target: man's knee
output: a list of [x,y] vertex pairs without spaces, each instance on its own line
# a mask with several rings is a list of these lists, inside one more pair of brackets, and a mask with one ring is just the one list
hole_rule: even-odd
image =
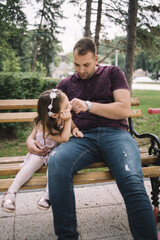
[[146,192],[145,189],[142,176],[134,174],[129,174],[122,180],[117,182],[117,186],[118,185],[121,192],[124,197],[127,196],[131,195],[132,196],[136,195],[140,193],[144,193],[143,194]]
[[49,173],[53,175],[53,174],[64,175],[64,174],[66,175],[70,174],[72,167],[71,154],[70,154],[62,149],[56,149],[53,155],[52,153],[51,155],[48,162],[48,169]]

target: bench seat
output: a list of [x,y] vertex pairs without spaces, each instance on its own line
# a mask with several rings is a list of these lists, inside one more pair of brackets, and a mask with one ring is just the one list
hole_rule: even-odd
[[[137,109],[140,103],[138,98],[131,98],[131,104],[132,108],[128,120],[129,126],[129,130],[132,136],[138,138],[138,139],[149,138],[150,140],[149,146],[146,152],[141,152],[141,159],[143,174],[143,178],[150,178],[152,189],[151,196],[152,194],[152,203],[157,212],[159,204],[159,198],[158,196],[160,191],[159,188],[160,184],[159,180],[160,174],[160,139],[156,135],[148,133],[141,134],[137,133],[133,125],[132,120],[133,118],[142,117],[142,113],[141,109]],[[37,115],[36,110],[37,103],[37,99],[13,99],[11,100],[0,100],[0,123],[19,122],[32,122]],[[114,178],[111,172],[106,166],[104,162],[98,162],[93,164],[87,168],[79,172],[75,175],[73,180],[75,185],[80,184],[100,183],[114,181]],[[22,163],[24,159],[24,156],[15,156],[11,157],[0,157],[0,191],[7,191],[9,187],[13,181],[15,176],[21,168],[20,163]],[[21,189],[32,189],[45,188],[47,180],[46,177],[47,166],[43,166],[42,168],[38,170],[36,174],[25,184],[23,185]],[[155,215],[155,219],[157,222],[157,215]],[[28,108],[27,112],[24,111]]]
[[[87,184],[91,183],[102,182],[113,181],[114,179],[111,172],[109,171],[104,162],[98,162],[96,163],[91,165],[87,168],[87,172],[83,170],[77,173],[74,178],[74,183],[75,185],[80,184]],[[16,175],[21,168],[20,164],[24,161],[24,156],[20,156],[18,157],[1,157],[0,160],[0,176],[11,176],[11,178],[7,179],[0,179],[0,191],[6,191],[12,182],[14,178],[13,174],[14,175]],[[148,178],[149,177],[153,177],[160,176],[160,166],[150,166],[148,165],[155,164],[157,160],[157,156],[153,155],[151,156],[147,154],[149,153],[141,153],[141,158],[142,166],[146,166],[147,167],[143,167],[143,176]],[[45,187],[46,183],[46,176],[34,176],[33,179],[29,180],[22,188],[22,189],[33,188],[41,188]],[[37,173],[42,174],[46,174],[47,168],[48,167],[44,166],[42,168],[37,171]]]

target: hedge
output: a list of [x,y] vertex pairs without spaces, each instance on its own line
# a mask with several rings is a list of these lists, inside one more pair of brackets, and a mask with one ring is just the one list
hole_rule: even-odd
[[[44,91],[53,88],[55,88],[59,81],[54,79],[48,78],[41,78],[39,74],[38,73],[16,72],[17,73],[11,72],[0,72],[0,99],[33,99],[38,98],[39,94]],[[16,131],[17,127],[22,126],[22,124],[17,123],[1,123],[0,126],[0,131],[7,132],[9,131],[11,133],[13,129]]]

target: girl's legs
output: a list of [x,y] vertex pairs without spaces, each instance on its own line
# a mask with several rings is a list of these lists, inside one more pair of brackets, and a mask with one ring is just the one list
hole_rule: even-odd
[[8,192],[5,196],[2,203],[2,208],[5,210],[9,209],[14,211],[15,209],[14,203],[15,201],[15,195],[24,183],[26,183],[39,168],[43,166],[43,161],[41,157],[37,155],[33,155],[35,156],[27,162],[21,169],[16,176],[11,186],[9,187]]
[[38,201],[37,203],[37,207],[43,210],[48,210],[50,206],[49,194],[48,185],[48,169],[46,174],[47,176],[47,184],[44,192],[42,196]]
[[[47,170],[47,174],[46,172],[47,180],[47,184],[44,192],[41,198],[39,199],[37,203],[37,207],[43,210],[48,210],[51,204],[50,201],[49,195],[48,180],[48,168]],[[55,150],[54,150],[50,153],[50,157],[51,155],[54,156],[55,152]]]

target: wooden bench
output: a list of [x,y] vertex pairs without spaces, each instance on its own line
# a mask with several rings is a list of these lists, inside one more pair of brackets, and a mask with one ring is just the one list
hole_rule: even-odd
[[[158,214],[158,209],[159,201],[158,203],[159,188],[160,166],[160,139],[156,135],[147,133],[145,134],[138,134],[133,126],[132,120],[133,118],[142,117],[142,113],[141,109],[137,109],[133,108],[131,111],[130,116],[128,120],[131,135],[135,136],[138,138],[150,138],[150,145],[147,152],[141,153],[141,158],[143,174],[144,178],[150,178],[152,187],[152,203],[155,209],[155,214]],[[6,112],[0,113],[0,123],[13,122],[30,122],[34,119],[37,113],[32,110],[36,109],[37,99],[20,99],[18,100],[0,100],[0,111],[5,110],[26,109],[30,109],[30,112]],[[74,185],[82,184],[99,183],[104,182],[115,181],[111,171],[109,171],[104,162],[97,162],[99,163],[93,164],[86,169],[79,172],[74,176]],[[9,187],[13,181],[14,177],[21,168],[20,163],[23,163],[24,156],[19,156],[15,157],[0,157],[0,177],[2,176],[6,177],[4,179],[0,179],[0,191],[6,191]],[[45,174],[46,172],[46,166],[44,166],[38,170],[36,176],[34,175],[27,183],[23,185],[21,189],[30,189],[45,188],[47,179]],[[140,105],[138,98],[131,98],[131,106],[135,107]]]

